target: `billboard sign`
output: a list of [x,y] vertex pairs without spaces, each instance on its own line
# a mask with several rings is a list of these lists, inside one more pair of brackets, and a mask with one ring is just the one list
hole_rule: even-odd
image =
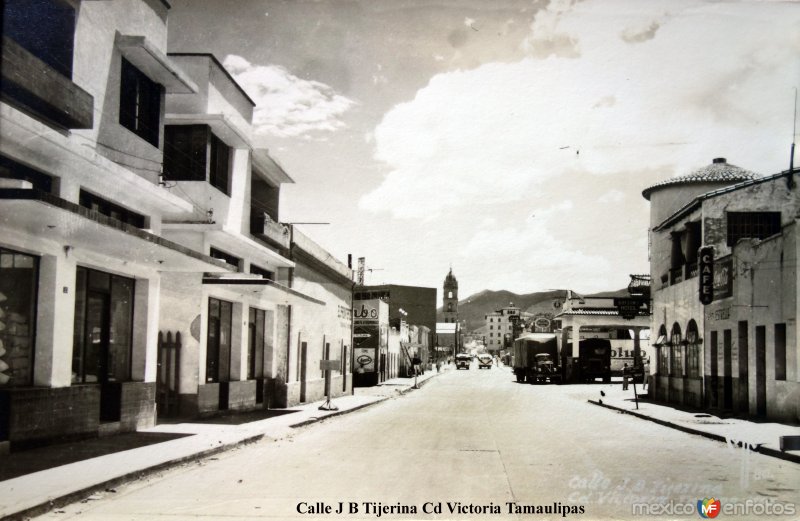
[[704,306],[712,303],[714,299],[715,280],[714,271],[714,248],[709,246],[700,248],[699,253],[699,300]]

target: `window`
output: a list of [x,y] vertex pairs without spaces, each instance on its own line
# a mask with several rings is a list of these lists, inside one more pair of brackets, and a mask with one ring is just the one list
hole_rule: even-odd
[[37,190],[48,193],[52,193],[52,177],[48,175],[28,167],[4,156],[0,155],[0,177],[27,181],[31,183],[32,187]]
[[687,326],[686,340],[687,344],[686,348],[687,376],[692,378],[696,378],[700,377],[700,360],[701,346],[696,323],[694,320],[691,320]]
[[212,133],[210,136],[210,147],[209,182],[214,186],[224,193],[230,195],[229,178],[229,166],[230,148]]
[[489,328],[491,330],[493,330],[493,325],[490,325]]
[[[221,250],[211,247],[209,255],[213,258],[221,260],[239,269],[241,267],[241,263],[242,259],[239,258]],[[251,270],[252,273],[252,267]]]
[[781,216],[780,212],[727,212],[727,246],[734,246],[738,240],[745,238],[750,238],[763,239],[780,232],[781,228]]
[[453,298],[453,293],[454,292],[450,291],[448,293],[448,298]]
[[81,189],[79,199],[80,206],[84,207],[116,220],[132,225],[138,228],[145,228],[145,217],[142,215],[124,208],[102,198],[82,190]]
[[75,312],[73,338],[72,383],[101,383],[126,381],[130,379],[130,365],[133,323],[134,283],[132,279],[78,266],[76,276]]
[[120,89],[120,100],[119,117],[120,124],[128,129],[155,147],[159,146],[161,103],[163,88],[160,84],[154,82],[124,58],[122,58]]
[[673,376],[682,376],[683,372],[682,365],[682,349],[683,347],[682,342],[681,329],[679,323],[674,323],[670,339],[671,363],[671,370],[670,374]]
[[3,0],[2,32],[31,53],[54,69],[68,78],[72,78],[72,69],[76,13],[74,8],[65,0]]
[[207,181],[227,195],[230,195],[230,147],[213,134],[207,125],[169,125],[165,127],[164,164],[164,175],[168,180],[189,181]]
[[0,387],[32,385],[33,358],[39,259],[36,257],[0,247]]
[[667,331],[665,326],[663,324],[659,330],[658,339],[654,345],[657,347],[658,357],[658,373],[663,376],[669,375],[669,345],[666,340]]
[[786,324],[775,324],[774,328],[775,348],[775,380],[786,380],[786,369],[787,365],[786,348]]
[[207,154],[209,127],[205,125],[169,125],[165,127],[164,150],[164,175],[169,180],[206,181]]
[[232,303],[214,298],[209,298],[206,367],[206,383],[227,382],[230,378],[230,367],[232,324]]
[[250,273],[252,274],[259,275],[265,279],[270,280],[274,280],[274,272],[264,269],[256,265],[252,264],[250,266]]

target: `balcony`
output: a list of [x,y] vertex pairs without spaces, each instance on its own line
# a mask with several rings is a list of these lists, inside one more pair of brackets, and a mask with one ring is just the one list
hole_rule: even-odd
[[2,40],[2,54],[0,92],[3,100],[22,110],[57,126],[68,129],[88,129],[93,127],[93,97],[62,74],[19,45],[12,39],[4,36]]
[[288,249],[290,245],[289,227],[274,220],[267,213],[255,211],[251,213],[251,233],[258,238],[264,240],[281,248]]
[[669,270],[671,284],[676,284],[682,282],[684,278],[683,266],[682,266]]

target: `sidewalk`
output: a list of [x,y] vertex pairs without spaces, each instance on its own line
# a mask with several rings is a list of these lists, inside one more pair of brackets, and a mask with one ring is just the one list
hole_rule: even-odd
[[[318,410],[323,401],[288,408],[289,413],[238,425],[215,423],[190,423],[162,424],[140,431],[146,433],[181,434],[185,436],[162,442],[121,451],[29,473],[0,482],[0,519],[19,519],[86,498],[96,491],[112,488],[130,480],[189,461],[195,460],[263,438],[278,439],[289,435],[295,428],[360,409],[405,393],[413,389],[414,378],[398,378],[372,388],[357,388],[354,395],[345,395],[332,400],[338,411]],[[35,450],[45,458],[50,453],[54,458],[64,447],[55,445]],[[437,374],[434,368],[418,378],[418,384],[422,384]],[[0,464],[15,456],[18,452],[0,458]]]
[[[706,411],[687,411],[642,400],[644,393],[637,384],[637,390],[640,397],[637,411],[634,399],[632,383],[627,391],[622,391],[622,383],[592,387],[594,397],[588,398],[590,403],[628,414],[685,432],[702,436],[726,443],[733,448],[748,448],[756,452],[794,462],[800,464],[800,450],[780,451],[779,436],[800,436],[800,427],[777,423],[762,423],[733,418],[720,418]],[[600,395],[601,389],[606,395]]]

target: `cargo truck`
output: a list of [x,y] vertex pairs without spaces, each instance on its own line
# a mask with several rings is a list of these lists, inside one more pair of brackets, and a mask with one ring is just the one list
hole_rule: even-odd
[[579,341],[579,354],[578,363],[580,380],[586,382],[591,382],[598,378],[602,378],[603,382],[607,383],[611,381],[611,342],[607,339],[596,338],[592,338]]
[[559,363],[558,348],[556,335],[544,333],[527,333],[514,341],[514,372],[517,382],[540,383],[546,382],[560,384],[562,380],[561,368]]

